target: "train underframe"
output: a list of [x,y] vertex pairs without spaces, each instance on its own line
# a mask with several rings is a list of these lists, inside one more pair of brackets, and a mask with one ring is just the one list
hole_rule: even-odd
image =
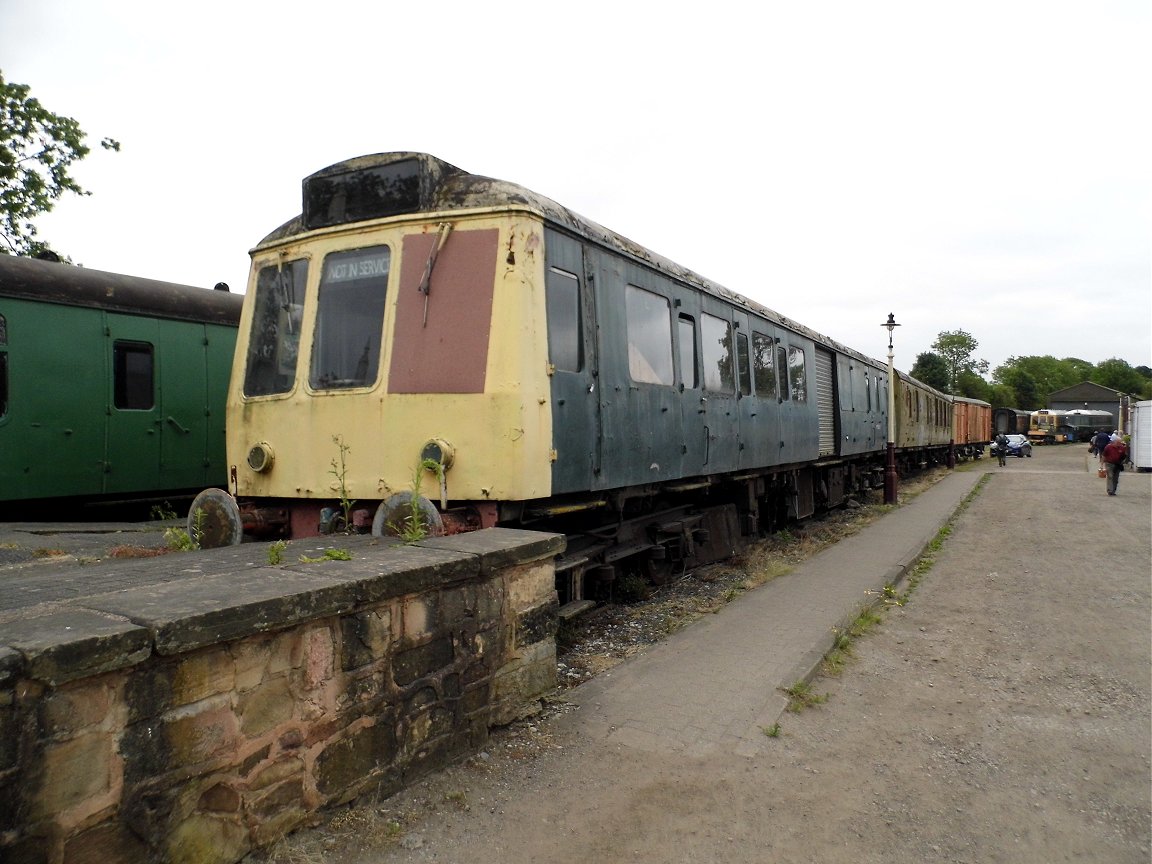
[[[689,479],[537,501],[511,502],[437,502],[404,491],[379,504],[374,513],[360,506],[347,512],[333,502],[302,500],[239,502],[238,511],[222,519],[214,512],[200,527],[204,545],[226,545],[240,537],[263,540],[349,532],[405,536],[405,529],[417,524],[432,534],[454,534],[496,526],[563,533],[567,540],[566,550],[556,561],[556,584],[562,615],[569,616],[613,596],[614,588],[624,576],[639,577],[657,586],[690,569],[732,557],[751,542],[801,520],[837,508],[884,486],[884,457],[876,455]],[[910,476],[928,468],[951,463],[949,446],[897,450],[899,476]],[[212,509],[217,502],[208,500],[202,505]]]

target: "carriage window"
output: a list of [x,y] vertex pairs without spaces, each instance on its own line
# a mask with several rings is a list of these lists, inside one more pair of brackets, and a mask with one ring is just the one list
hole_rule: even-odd
[[281,264],[263,267],[257,277],[253,314],[245,370],[244,392],[248,397],[290,392],[295,382],[304,297],[308,268],[307,260],[295,260]]
[[749,369],[749,343],[747,334],[737,332],[737,358],[739,391],[743,395],[750,395],[752,391]]
[[792,401],[804,404],[807,400],[807,392],[805,362],[805,353],[802,348],[790,347],[788,354],[788,367]]
[[685,388],[696,389],[699,385],[696,343],[696,332],[695,321],[690,316],[680,315],[678,323],[680,370],[681,380]]
[[117,341],[113,345],[114,404],[117,409],[136,410],[148,410],[154,406],[154,353],[152,344],[139,342]]
[[872,380],[866,372],[864,376],[867,405],[867,411],[871,412],[873,408],[872,397]]
[[790,388],[786,377],[788,367],[787,350],[784,345],[777,344],[776,353],[776,363],[779,386],[779,395],[780,401],[787,401],[790,397]]
[[662,296],[631,285],[626,285],[626,298],[629,370],[631,379],[638,382],[670,385],[674,383],[672,360],[671,326],[668,300]]
[[546,275],[546,295],[549,350],[550,361],[556,369],[576,372],[582,368],[582,349],[579,280],[574,274],[552,267]]
[[774,397],[776,393],[776,385],[773,358],[773,342],[772,338],[762,333],[753,331],[752,348],[753,377],[756,394],[762,397]]
[[702,355],[704,370],[703,384],[706,389],[721,392],[734,392],[735,382],[731,342],[731,326],[729,322],[708,314],[703,314],[701,319]]
[[390,265],[390,250],[385,245],[352,251],[329,254],[325,259],[319,290],[309,383],[314,389],[329,390],[371,386],[377,380],[381,348],[386,291]]

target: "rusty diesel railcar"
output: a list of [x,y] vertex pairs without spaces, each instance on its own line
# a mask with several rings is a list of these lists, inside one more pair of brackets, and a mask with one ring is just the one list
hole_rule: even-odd
[[[342,529],[392,533],[415,529],[450,532],[495,525],[540,526],[569,533],[569,550],[558,565],[562,599],[579,600],[589,584],[612,579],[623,568],[638,567],[657,579],[671,568],[730,554],[742,537],[841,503],[852,491],[882,485],[888,397],[887,366],[718,285],[521,186],[465,172],[428,154],[404,152],[361,157],[331,166],[303,180],[303,211],[255,246],[228,401],[229,487],[204,491],[189,513],[189,527],[206,546],[240,541],[244,536],[295,537]],[[921,463],[947,450],[941,395],[918,383],[903,445]]]
[[227,482],[224,407],[243,298],[221,291],[0,254],[0,502],[12,502],[13,512],[56,499],[141,498],[196,493],[207,484]]

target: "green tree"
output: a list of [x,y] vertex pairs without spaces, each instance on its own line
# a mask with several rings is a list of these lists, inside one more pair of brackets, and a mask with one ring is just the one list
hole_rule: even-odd
[[974,371],[965,370],[958,374],[955,387],[952,392],[956,395],[991,402],[992,392],[992,386]]
[[[91,152],[84,142],[86,135],[75,119],[54,114],[33,97],[27,85],[8,83],[0,72],[0,239],[0,253],[22,255],[41,255],[52,252],[46,244],[36,239],[35,218],[51,210],[59,198],[66,193],[88,195],[68,172],[72,164]],[[102,148],[119,151],[120,143],[106,137],[101,142]]]
[[997,368],[993,374],[993,380],[997,386],[1002,386],[1011,394],[1011,398],[1002,403],[1000,407],[1012,407],[1022,410],[1035,410],[1044,404],[1045,398],[1040,393],[1036,380],[1025,370],[1017,366],[1011,361]]
[[991,396],[988,400],[993,407],[1017,407],[1021,404],[1017,400],[1017,394],[1015,390],[1007,385],[999,383],[990,385]]
[[939,355],[931,352],[925,352],[918,355],[916,361],[909,374],[920,381],[938,390],[944,391],[948,389],[950,380],[948,363]]
[[[1021,400],[1015,407],[1029,409],[1046,405],[1050,393],[1089,379],[1082,375],[1077,360],[1070,363],[1048,355],[1042,356],[1011,357],[993,373],[993,380],[1016,387]],[[1026,392],[1024,381],[1030,382],[1031,393]]]
[[989,365],[987,361],[974,359],[973,355],[979,343],[972,335],[962,330],[940,332],[931,348],[946,361],[949,372],[949,391],[957,394],[962,373],[970,373],[974,375],[984,375],[988,370]]
[[1115,358],[1111,358],[1096,365],[1091,380],[1095,383],[1124,393],[1139,394],[1146,380],[1137,370],[1132,368],[1126,361]]

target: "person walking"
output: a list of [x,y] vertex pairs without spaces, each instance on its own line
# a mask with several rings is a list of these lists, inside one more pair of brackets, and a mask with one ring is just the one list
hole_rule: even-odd
[[1100,429],[1093,438],[1092,447],[1092,451],[1098,458],[1099,467],[1104,468],[1103,452],[1105,448],[1110,441],[1110,435],[1106,430]]
[[1006,464],[1006,457],[1008,453],[1008,437],[1003,433],[999,433],[994,440],[995,450],[999,466],[1003,468]]
[[1127,456],[1127,447],[1120,435],[1116,433],[1111,436],[1108,444],[1104,448],[1102,452],[1102,459],[1106,472],[1106,487],[1108,496],[1113,496],[1117,494],[1117,489],[1119,473],[1123,471],[1123,464]]

